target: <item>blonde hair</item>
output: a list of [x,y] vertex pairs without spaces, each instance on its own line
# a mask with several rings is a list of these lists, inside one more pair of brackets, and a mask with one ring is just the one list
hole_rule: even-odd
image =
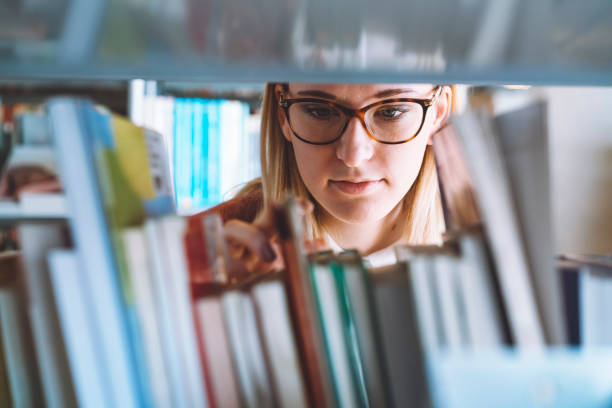
[[[312,229],[311,233],[314,238],[324,237],[323,229],[317,219],[320,209],[318,204],[309,193],[300,176],[291,143],[287,142],[282,133],[277,113],[278,103],[275,94],[275,83],[269,83],[266,87],[263,99],[261,117],[260,158],[262,175],[261,180],[255,180],[245,187],[245,191],[253,192],[259,188],[263,191],[264,203],[282,201],[288,194],[310,200],[315,205],[315,210],[309,217],[309,223]],[[404,199],[402,204],[407,215],[405,222],[403,242],[411,244],[442,244],[442,234],[445,229],[437,175],[433,152],[430,146],[427,146],[419,174]]]

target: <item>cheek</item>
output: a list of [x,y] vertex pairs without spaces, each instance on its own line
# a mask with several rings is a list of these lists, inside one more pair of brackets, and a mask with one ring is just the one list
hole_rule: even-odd
[[426,146],[427,139],[423,138],[419,140],[414,140],[412,144],[409,143],[405,145],[393,146],[395,150],[391,149],[385,157],[385,166],[390,179],[389,182],[394,190],[401,191],[403,195],[409,190],[416,179],[419,173],[422,163]]
[[302,143],[293,143],[293,147],[296,161],[298,166],[298,170],[303,181],[307,188],[313,193],[325,183],[328,177],[327,176],[330,160],[333,160],[333,150],[330,157],[330,149],[325,146],[312,146]]

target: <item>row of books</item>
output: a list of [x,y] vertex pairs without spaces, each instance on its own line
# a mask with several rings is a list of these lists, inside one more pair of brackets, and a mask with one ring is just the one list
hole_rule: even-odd
[[[439,399],[427,359],[443,352],[500,350],[509,345],[518,350],[542,349],[549,344],[572,344],[572,330],[578,330],[579,344],[606,344],[605,285],[593,284],[609,277],[608,258],[565,258],[561,274],[549,254],[525,250],[524,210],[535,189],[517,190],[509,153],[502,153],[497,143],[504,140],[504,120],[541,127],[543,116],[538,113],[531,122],[516,118],[539,110],[538,106],[491,121],[482,115],[458,117],[433,139],[448,231],[445,244],[439,247],[397,246],[398,262],[382,268],[367,268],[356,252],[305,254],[301,222],[290,201],[274,210],[285,266],[282,272],[236,280],[228,273],[229,260],[220,219],[213,214],[188,219],[150,205],[152,192],[142,187],[154,179],[144,160],[154,152],[144,140],[145,131],[82,100],[59,98],[49,101],[45,111],[69,212],[68,228],[62,223],[20,223],[18,231],[21,252],[6,253],[0,279],[0,392],[8,405],[23,406],[238,406],[429,406]],[[506,208],[496,201],[497,215],[482,194],[499,194],[517,207]],[[560,285],[541,290],[536,283],[545,272]],[[536,269],[528,259],[547,256],[551,269]],[[564,327],[555,339],[551,315]],[[563,280],[570,265],[577,280]],[[536,134],[523,143],[544,143]],[[519,167],[529,172],[530,155]],[[522,390],[488,390],[492,392],[518,393]],[[125,160],[125,146],[130,146],[130,160]],[[550,301],[551,292],[558,297],[559,305]],[[535,170],[524,183],[537,179]],[[485,173],[476,178],[474,168]],[[157,171],[164,174],[162,159]],[[503,405],[503,393],[495,400]]]
[[157,131],[164,136],[175,188],[176,203],[179,209],[192,212],[217,204],[229,198],[241,186],[260,175],[259,156],[259,116],[250,114],[248,104],[243,102],[219,99],[179,98],[168,96],[145,96],[139,104],[138,112],[134,116],[135,123]]

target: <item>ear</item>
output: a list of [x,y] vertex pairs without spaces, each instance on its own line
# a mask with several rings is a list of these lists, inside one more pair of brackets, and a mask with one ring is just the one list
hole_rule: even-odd
[[274,89],[275,99],[275,108],[279,124],[284,137],[290,144],[292,141],[292,135],[293,133],[288,123],[284,108],[279,105],[281,94],[284,94],[286,98],[286,92],[281,84],[276,84]]
[[439,131],[446,123],[450,115],[452,103],[452,89],[448,86],[443,86],[442,90],[434,105],[435,109],[435,114],[432,126],[432,130],[428,139],[427,144],[430,145],[432,144],[433,135]]

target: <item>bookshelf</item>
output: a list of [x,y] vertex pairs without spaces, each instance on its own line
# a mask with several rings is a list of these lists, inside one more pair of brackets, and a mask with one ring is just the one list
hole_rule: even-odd
[[566,1],[533,2],[522,0],[456,2],[445,0],[415,5],[410,3],[338,0],[333,3],[268,1],[241,5],[220,2],[213,7],[202,1],[181,1],[173,7],[157,5],[153,2],[97,0],[91,4],[85,0],[57,0],[50,2],[28,2],[20,6],[3,6],[3,58],[0,62],[0,78],[72,80],[77,79],[103,80],[141,78],[157,80],[233,81],[297,81],[366,82],[403,81],[492,84],[509,83],[596,85],[612,84],[611,13],[607,0],[597,0],[582,4]]
[[[604,0],[578,6],[569,2],[490,1],[476,0],[452,5],[449,0],[418,6],[393,2],[353,2],[342,0],[332,4],[268,1],[256,6],[237,7],[236,2],[219,2],[210,10],[199,9],[198,2],[183,2],[176,10],[150,9],[146,2],[70,1],[57,0],[47,3],[33,1],[23,8],[6,8],[5,19],[15,18],[21,25],[11,25],[1,49],[10,57],[0,60],[0,78],[32,83],[97,84],[108,90],[121,83],[119,91],[101,92],[100,98],[117,103],[119,112],[131,112],[125,81],[137,78],[161,82],[147,91],[188,96],[204,96],[182,82],[217,84],[213,92],[234,96],[233,90],[239,87],[251,89],[240,97],[252,103],[262,88],[250,84],[268,81],[390,82],[395,81],[484,84],[583,85],[612,86],[612,47],[608,40],[612,35],[612,10]],[[485,352],[435,352],[420,368],[428,371],[429,393],[436,407],[494,406],[507,389],[522,390],[503,402],[509,406],[606,406],[610,403],[612,383],[600,374],[612,365],[612,352],[606,347],[585,352],[569,348],[553,348],[531,355],[509,350]],[[177,398],[185,407],[204,398],[195,384],[203,383],[196,367],[179,354],[184,351],[197,360],[193,336],[172,339],[172,328],[186,333],[190,326],[164,316],[164,342],[171,343],[175,358],[170,360],[170,386],[161,387],[165,392],[182,394],[159,398]],[[72,222],[75,216],[65,210],[30,212],[16,204],[0,207],[0,226]],[[124,375],[110,380],[101,398],[126,394],[135,407],[146,392],[122,366],[130,367],[129,357],[120,356],[111,369]],[[105,264],[100,267],[92,258],[84,261],[102,275],[113,268],[100,220],[96,220],[97,233],[80,227],[78,239],[97,247]],[[64,296],[77,289],[79,277],[74,254],[54,252],[51,262],[66,270]],[[173,297],[180,286],[172,277],[159,275],[155,284],[169,278],[168,292],[156,287],[165,297],[167,310],[181,310],[183,319],[189,306]],[[153,243],[160,249],[182,240],[180,221],[172,220],[145,228],[169,230],[174,240]],[[95,304],[97,317],[113,320],[118,308],[119,294],[104,297],[109,305]],[[112,292],[113,281],[89,281],[88,291]],[[118,325],[112,327],[114,340],[129,342],[126,329]],[[211,22],[200,31],[192,20],[193,16]],[[92,390],[83,398],[92,402],[99,390]],[[46,35],[36,31],[39,24],[46,25]],[[180,383],[181,369],[189,383]],[[83,188],[93,185],[90,174]],[[234,30],[236,21],[240,23],[240,36]],[[53,95],[58,89],[49,86],[48,95]],[[17,100],[28,93],[27,89],[16,95]],[[87,339],[99,347],[98,338]],[[90,371],[89,376],[109,374]],[[103,351],[111,356],[112,348]]]

